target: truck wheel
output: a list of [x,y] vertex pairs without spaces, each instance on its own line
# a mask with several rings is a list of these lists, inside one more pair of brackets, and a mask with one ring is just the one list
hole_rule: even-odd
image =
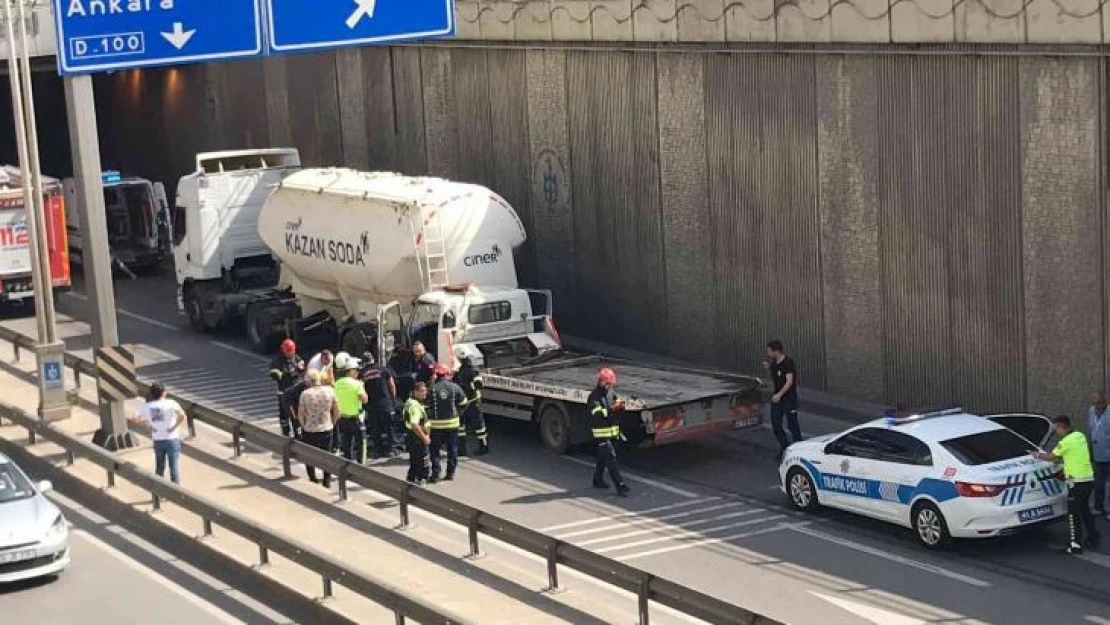
[[360,328],[356,327],[347,330],[343,334],[340,343],[341,351],[345,351],[353,357],[360,358],[364,352],[369,351],[370,343]]
[[199,298],[196,296],[195,291],[190,290],[185,294],[183,303],[190,325],[196,332],[203,333],[207,333],[211,332],[213,328],[209,326],[204,318],[203,310]]
[[270,324],[271,319],[267,307],[259,305],[252,305],[247,308],[246,321],[246,332],[249,344],[253,350],[261,354],[268,353],[271,341]]
[[560,402],[547,402],[540,407],[539,414],[539,426],[541,440],[546,448],[558,454],[563,454],[567,452],[570,446],[570,421],[566,409]]

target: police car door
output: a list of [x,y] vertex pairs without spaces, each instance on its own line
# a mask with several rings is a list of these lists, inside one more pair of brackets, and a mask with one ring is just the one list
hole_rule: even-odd
[[876,479],[877,462],[876,458],[880,444],[875,428],[863,428],[848,433],[826,445],[824,463],[820,468],[821,474],[819,488],[821,501],[830,506],[842,508],[870,516],[884,516],[876,500],[879,496]]
[[905,525],[909,520],[908,495],[924,478],[929,477],[933,469],[932,455],[927,444],[910,435],[896,430],[880,430],[873,432],[879,441],[879,445],[875,462],[878,497],[874,499],[876,510],[882,517]]

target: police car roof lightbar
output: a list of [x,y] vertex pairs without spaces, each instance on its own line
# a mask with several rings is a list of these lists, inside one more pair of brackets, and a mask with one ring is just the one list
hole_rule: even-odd
[[952,407],[948,408],[929,412],[905,414],[904,412],[900,415],[893,411],[887,414],[887,419],[890,424],[902,424],[909,423],[925,419],[965,413],[962,407]]

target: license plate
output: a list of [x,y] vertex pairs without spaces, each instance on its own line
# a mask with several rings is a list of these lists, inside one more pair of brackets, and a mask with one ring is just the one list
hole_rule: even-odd
[[0,564],[5,564],[17,562],[25,560],[32,559],[36,556],[36,551],[32,549],[28,550],[21,550],[5,552],[0,552]]
[[758,417],[754,418],[747,419],[735,421],[734,420],[733,425],[734,429],[741,429],[754,426],[759,424],[760,420]]
[[1053,506],[1047,505],[1025,510],[1023,510],[1018,512],[1018,520],[1022,523],[1030,522],[1052,516],[1053,512]]

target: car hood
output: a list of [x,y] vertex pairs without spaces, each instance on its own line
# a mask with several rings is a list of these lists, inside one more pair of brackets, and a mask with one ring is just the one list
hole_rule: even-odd
[[40,495],[36,495],[29,498],[0,504],[0,549],[16,545],[38,542],[59,513],[56,506]]

